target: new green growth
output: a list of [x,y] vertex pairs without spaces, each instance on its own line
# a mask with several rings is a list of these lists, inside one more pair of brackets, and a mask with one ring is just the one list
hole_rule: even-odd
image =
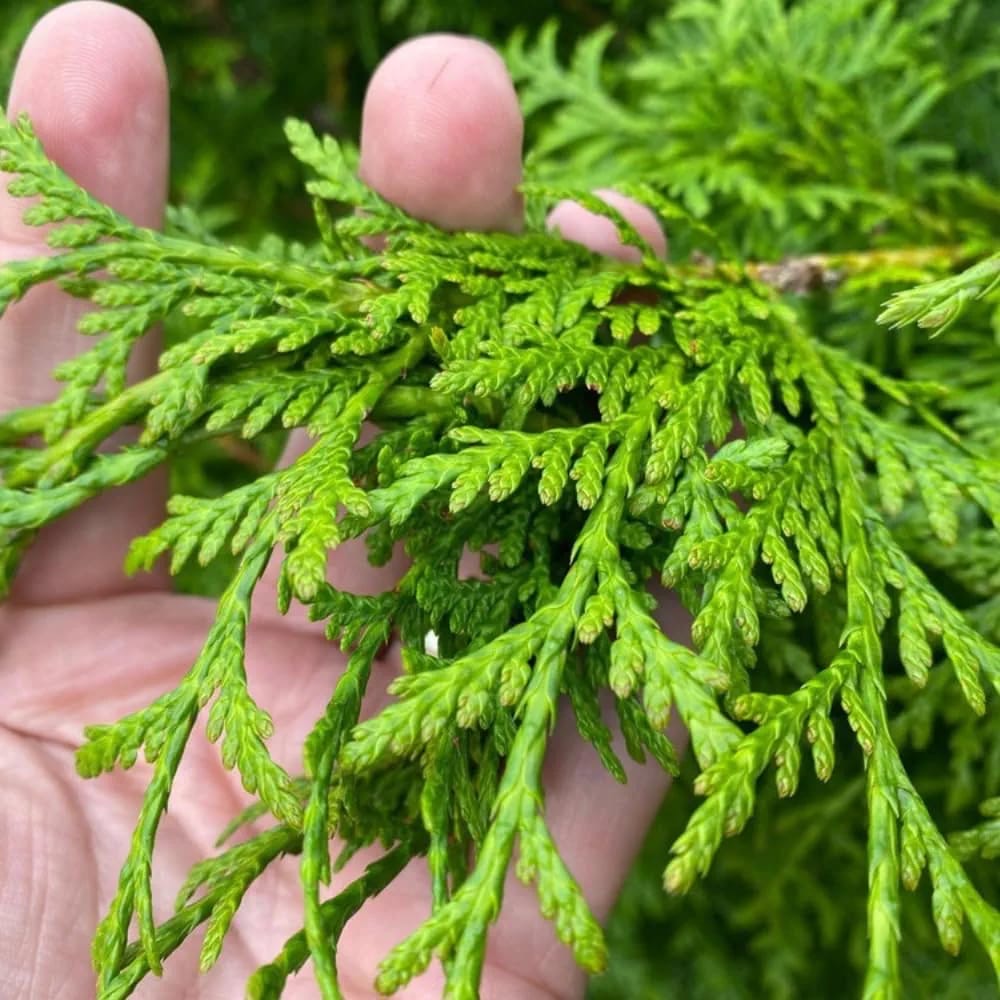
[[[557,59],[553,32],[512,44],[509,58],[537,136],[523,234],[444,233],[385,202],[356,179],[351,152],[294,120],[285,127],[293,154],[308,170],[319,238],[315,245],[226,246],[179,212],[167,234],[139,228],[89,197],[47,160],[26,119],[0,125],[1,164],[32,225],[49,225],[53,255],[0,268],[0,301],[5,307],[46,281],[95,304],[80,325],[94,347],[60,366],[57,399],[0,417],[0,525],[5,586],[38,530],[102,492],[140,478],[211,439],[257,439],[278,429],[307,428],[312,446],[288,468],[266,470],[215,498],[173,495],[165,522],[131,546],[129,571],[237,557],[202,652],[176,686],[137,714],[89,728],[77,762],[85,778],[147,760],[150,781],[117,888],[92,949],[102,998],[124,998],[203,925],[202,967],[217,960],[246,888],[279,856],[300,854],[304,927],[248,984],[251,997],[279,997],[288,977],[311,961],[324,998],[338,998],[337,940],[347,920],[416,857],[429,867],[432,889],[424,924],[383,959],[376,987],[390,994],[441,957],[453,1000],[477,997],[486,943],[509,869],[536,888],[541,909],[584,970],[601,973],[608,959],[605,937],[547,827],[542,766],[556,713],[573,712],[581,739],[616,777],[625,778],[597,699],[610,691],[629,755],[677,773],[678,755],[663,730],[674,712],[690,734],[695,802],[672,846],[664,887],[681,895],[710,870],[723,842],[749,824],[766,780],[790,798],[809,769],[826,783],[839,756],[863,763],[868,887],[865,997],[903,996],[901,896],[926,879],[934,925],[947,952],[975,937],[1000,976],[1000,912],[970,878],[969,859],[996,852],[996,778],[980,780],[985,821],[951,839],[905,759],[918,711],[969,735],[966,764],[974,770],[993,751],[1000,680],[1000,367],[996,339],[1000,256],[990,251],[1000,197],[984,178],[920,132],[937,105],[962,88],[928,42],[966,4],[928,3],[904,18],[893,3],[680,3],[654,24],[643,55],[625,71],[602,62],[608,31],[584,41],[568,69]],[[243,653],[255,586],[270,563],[281,562],[280,604],[302,603],[350,658],[304,746],[301,773],[287,773],[267,751],[272,720],[248,689]],[[195,866],[170,920],[153,921],[152,852],[178,767],[199,718],[258,804],[226,833],[267,817],[269,826]],[[325,578],[330,552],[362,535],[376,564],[404,544],[411,565],[393,591],[365,597],[334,589]],[[544,231],[546,210],[566,197],[610,219],[642,264],[609,262]],[[673,261],[660,261],[620,214],[587,191],[608,182],[655,210],[672,237]],[[358,722],[371,667],[395,633],[404,653],[389,708]],[[125,368],[139,338],[162,321],[184,326],[152,377],[128,385]],[[678,596],[693,617],[693,650],[656,624],[648,585],[658,579]],[[370,844],[385,851],[347,890],[326,899],[331,868]],[[458,560],[466,550],[480,554],[481,575],[461,579]],[[124,426],[140,429],[135,444],[103,447]],[[984,56],[967,80],[996,69]]]

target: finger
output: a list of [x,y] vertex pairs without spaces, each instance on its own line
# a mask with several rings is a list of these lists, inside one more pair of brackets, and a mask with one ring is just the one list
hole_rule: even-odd
[[[159,226],[165,202],[168,154],[168,100],[166,70],[157,41],[143,21],[123,8],[102,2],[76,2],[60,7],[37,22],[19,57],[8,104],[11,115],[27,112],[48,155],[84,188],[143,226]],[[97,500],[44,532],[26,559],[13,596],[25,602],[55,601],[125,589],[120,566],[130,538],[147,530],[163,507],[164,479],[160,477]],[[89,345],[75,330],[82,307],[55,287],[38,288],[0,320],[0,405],[5,409],[50,401],[59,390],[49,374],[55,365]],[[10,197],[0,192],[0,254],[5,260],[45,254],[44,234],[20,223],[26,203]],[[158,346],[151,335],[137,349],[133,374],[153,370]],[[150,587],[149,576],[134,580],[135,587]]]
[[[642,765],[628,759],[610,700],[603,705],[605,720],[615,734],[615,750],[624,761],[629,783],[621,785],[612,778],[594,753],[581,753],[574,721],[564,712],[557,726],[546,762],[547,820],[568,867],[578,876],[585,895],[600,920],[606,918],[671,780],[654,760]],[[637,264],[642,256],[637,248],[623,244],[611,220],[590,212],[575,202],[565,201],[555,207],[546,222],[565,238],[606,256]],[[618,211],[661,258],[668,254],[668,241],[653,212],[647,207],[615,191],[602,189],[593,192]],[[690,644],[691,618],[676,596],[658,589],[655,618],[672,640]],[[675,722],[668,733],[679,751],[687,744],[687,733]]]
[[[547,221],[548,228],[559,233],[564,239],[581,244],[596,253],[628,262],[637,263],[642,259],[638,248],[623,244],[611,219],[587,211],[578,203],[566,200],[559,202],[549,215]],[[666,258],[668,249],[667,239],[654,214],[649,208],[613,190],[599,189],[594,191],[605,203],[619,211],[659,257]]]
[[[617,783],[591,748],[583,744],[568,704],[562,702],[560,717],[548,748],[543,778],[546,793],[545,820],[564,863],[577,882],[594,915],[602,924],[607,918],[672,780],[652,758],[641,764],[628,757],[610,695],[602,699],[602,716],[613,733],[613,748],[625,768],[627,784]],[[560,944],[554,926],[540,917],[537,892],[508,873],[504,896],[504,908],[489,943],[488,960],[499,970],[531,969],[545,996],[582,996],[584,977],[569,950]],[[687,742],[686,731],[675,718],[666,732],[680,754]],[[674,624],[683,629],[683,618]]]
[[[595,752],[582,745],[571,710],[564,702],[547,754],[543,782],[546,792],[545,818],[561,855],[599,920],[606,918],[671,780],[655,761],[640,764],[628,758],[610,694],[602,702],[603,719],[613,733],[613,747],[626,768],[627,784],[621,785],[609,774]],[[490,960],[497,970],[532,968],[534,980],[553,995],[572,996],[582,991],[583,977],[568,951],[559,945],[553,926],[540,920],[535,890],[509,877],[505,890],[505,906],[489,946]],[[638,263],[639,251],[622,243],[611,221],[568,201],[559,203],[547,219],[549,228],[599,254]],[[661,257],[667,254],[667,239],[651,210],[615,191],[594,192],[620,212]],[[674,641],[689,642],[691,619],[674,595],[662,594],[656,618]],[[688,739],[682,727],[674,723],[668,733],[679,751]]]
[[[615,731],[614,746],[625,767],[629,782],[622,786],[609,775],[595,753],[582,744],[568,706],[564,706],[547,754],[544,777],[546,821],[562,856],[600,920],[607,915],[666,790],[670,779],[656,763],[639,764],[628,759],[609,697],[602,706],[607,724]],[[583,979],[568,950],[559,945],[553,926],[541,918],[536,892],[509,876],[506,886],[503,911],[489,941],[482,996],[575,996],[581,994]],[[366,973],[358,985],[369,983],[375,965],[387,946],[425,919],[427,880],[423,864],[416,864],[379,899],[386,907],[365,911],[348,927],[346,941]],[[631,249],[619,241],[612,227],[610,236],[602,218],[569,205],[553,221],[564,224],[563,235],[610,256],[631,259]],[[614,194],[607,196],[655,250],[665,255],[668,242],[652,214],[641,205]],[[690,641],[690,617],[669,594],[656,616],[667,634],[676,641]],[[436,966],[410,989],[414,996],[439,994],[443,977]],[[687,738],[682,728],[673,724],[669,734],[679,750]],[[385,921],[386,912],[392,913],[392,923]]]
[[[382,196],[417,217],[446,229],[518,230],[522,220],[522,204],[517,188],[522,176],[523,121],[513,83],[497,51],[475,39],[438,33],[414,39],[393,50],[377,68],[370,82],[363,107],[359,171],[363,180]],[[401,554],[384,567],[373,567],[367,562],[363,542],[357,541],[339,548],[330,562],[328,578],[332,585],[358,593],[376,593],[392,588],[406,568]],[[281,463],[286,466],[310,447],[309,437],[304,432],[294,433]],[[264,586],[273,586],[277,566],[272,566]]]
[[369,85],[363,108],[360,172],[362,179],[381,195],[413,215],[446,229],[517,230],[521,225],[521,199],[516,189],[522,177],[523,122],[514,86],[499,54],[488,45],[470,38],[443,34],[422,36],[395,49],[377,69]]

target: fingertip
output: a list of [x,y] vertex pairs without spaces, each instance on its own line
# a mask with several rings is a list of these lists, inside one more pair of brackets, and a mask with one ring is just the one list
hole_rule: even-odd
[[[37,22],[20,52],[8,102],[11,115],[27,112],[48,155],[94,196],[108,203],[140,225],[159,226],[166,197],[169,140],[167,72],[160,47],[151,29],[139,16],[119,6],[97,0],[79,0],[52,10]],[[22,206],[3,204],[5,235],[17,226]]]
[[384,197],[414,215],[448,229],[518,229],[521,222],[521,199],[516,189],[522,174],[523,121],[513,83],[499,54],[487,44],[468,37],[441,34],[423,36],[400,45],[383,60],[370,81],[363,108],[360,173],[363,179]]
[[[559,233],[564,239],[580,244],[601,255],[632,263],[640,262],[641,254],[638,248],[623,244],[611,219],[591,212],[578,203],[567,200],[559,202],[549,215],[547,222],[548,228]],[[667,238],[654,213],[646,206],[616,191],[608,189],[597,189],[593,193],[610,206],[618,210],[660,258],[666,258],[668,251]]]

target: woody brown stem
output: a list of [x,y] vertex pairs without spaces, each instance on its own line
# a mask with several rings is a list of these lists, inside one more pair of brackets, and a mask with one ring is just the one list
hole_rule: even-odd
[[887,250],[857,251],[827,254],[813,254],[788,258],[776,263],[748,263],[745,270],[752,277],[784,293],[804,294],[835,287],[848,277],[888,267],[952,267],[970,255],[967,247],[954,245],[915,247]]

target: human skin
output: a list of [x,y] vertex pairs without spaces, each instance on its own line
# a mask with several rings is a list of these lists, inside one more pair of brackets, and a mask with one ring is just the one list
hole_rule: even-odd
[[[155,478],[96,500],[40,535],[0,616],[0,996],[68,1000],[94,996],[88,946],[96,924],[112,896],[147,779],[145,766],[85,783],[75,775],[73,755],[84,724],[119,719],[175,686],[197,655],[214,615],[214,602],[171,593],[163,570],[127,580],[120,569],[129,540],[163,517],[164,478]],[[361,174],[371,185],[408,210],[448,228],[519,228],[522,123],[511,83],[497,54],[479,41],[428,35],[390,54],[373,77],[364,111]],[[162,218],[168,165],[168,93],[162,54],[148,26],[123,8],[90,0],[61,6],[38,23],[21,53],[8,104],[11,113],[28,111],[48,153],[83,186],[142,225],[157,226]],[[613,781],[563,712],[545,765],[546,816],[557,843],[599,917],[607,914],[668,782],[658,767],[627,764],[628,786]],[[255,599],[246,666],[255,698],[275,716],[274,756],[296,773],[303,739],[328,698],[344,658],[301,614],[282,618],[275,609],[272,570]],[[279,861],[254,885],[238,914],[220,962],[208,975],[198,975],[196,944],[168,959],[164,978],[143,983],[139,998],[230,1000],[303,920],[296,860]],[[192,863],[213,853],[216,835],[247,800],[237,777],[220,766],[218,750],[197,733],[190,743],[158,841],[154,881],[157,915],[165,918],[176,889]],[[569,998],[583,995],[584,979],[539,912],[535,891],[509,879],[502,914],[490,937],[482,989],[483,998]],[[38,289],[0,320],[0,405],[4,410],[52,398],[51,368],[80,347],[74,327],[81,307],[54,288]],[[428,878],[419,859],[349,924],[340,949],[341,980],[347,997],[369,998],[378,960],[428,915]],[[0,195],[0,260],[44,254],[43,235],[19,222],[25,204]],[[610,239],[605,222],[568,203],[558,207],[551,221],[566,237],[620,257],[629,251]],[[331,561],[331,578],[368,592],[392,583],[351,548]],[[398,664],[391,649],[374,672],[365,714],[378,710]],[[650,213],[636,204],[616,202],[657,249],[666,243]],[[443,990],[437,963],[398,996],[436,999]],[[315,997],[317,988],[306,970],[289,985],[289,998]],[[138,356],[135,375],[153,370],[157,346],[151,337]],[[666,607],[673,634],[688,626],[678,608]],[[356,875],[367,854],[334,879],[334,889]]]

